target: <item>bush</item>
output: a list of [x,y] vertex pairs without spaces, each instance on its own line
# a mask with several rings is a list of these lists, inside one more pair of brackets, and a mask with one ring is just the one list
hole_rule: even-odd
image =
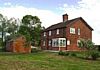
[[65,56],[68,56],[69,54],[69,52],[65,52]]
[[72,52],[74,53],[69,54],[72,56],[77,56],[76,53]]
[[93,51],[91,54],[91,56],[92,60],[96,60],[99,56],[99,53],[97,51]]
[[60,52],[59,50],[58,55],[65,55],[65,52],[61,51]]
[[40,51],[41,50],[39,50],[36,48],[32,48],[31,51],[31,53],[36,53]]

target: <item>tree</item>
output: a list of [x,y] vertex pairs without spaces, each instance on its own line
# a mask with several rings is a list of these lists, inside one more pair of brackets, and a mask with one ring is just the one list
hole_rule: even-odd
[[40,40],[42,28],[41,23],[38,24],[34,27],[33,34],[31,41],[33,42],[35,46],[40,46]]
[[40,34],[42,29],[41,24],[41,23],[40,19],[36,16],[29,15],[25,15],[24,17],[23,15],[22,23],[20,27],[18,32],[26,37],[27,41],[29,41],[33,44],[32,45],[38,46],[40,42]]
[[8,23],[6,31],[13,37],[14,37],[18,30],[18,24],[17,19],[13,18],[10,18],[8,21]]
[[7,24],[7,19],[8,21],[7,17],[4,17],[1,13],[0,16],[0,26],[1,30],[0,28],[2,35],[2,50],[4,47],[3,48],[4,44],[5,34],[6,34],[5,31]]

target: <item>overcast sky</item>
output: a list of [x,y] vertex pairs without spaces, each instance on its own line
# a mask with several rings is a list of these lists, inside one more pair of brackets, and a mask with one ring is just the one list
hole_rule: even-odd
[[83,17],[84,20],[94,29],[93,34],[93,42],[96,44],[100,44],[100,13],[99,15],[100,11],[100,0],[0,0],[0,13],[9,18],[13,17],[22,19],[23,16],[29,14],[29,15],[38,16],[40,19],[42,23],[42,27],[43,26],[47,27],[51,25],[62,21],[62,15],[66,13],[69,15],[69,19],[72,19],[78,17]]

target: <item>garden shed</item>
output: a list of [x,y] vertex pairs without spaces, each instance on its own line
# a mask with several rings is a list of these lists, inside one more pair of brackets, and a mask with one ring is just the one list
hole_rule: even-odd
[[31,44],[27,42],[25,37],[23,36],[19,36],[15,38],[10,40],[6,43],[6,51],[12,52],[23,53],[30,53],[31,51]]

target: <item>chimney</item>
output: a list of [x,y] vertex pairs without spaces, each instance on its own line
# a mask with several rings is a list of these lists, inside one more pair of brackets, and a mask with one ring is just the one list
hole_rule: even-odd
[[67,14],[63,14],[63,22],[67,21],[68,19],[68,15]]

